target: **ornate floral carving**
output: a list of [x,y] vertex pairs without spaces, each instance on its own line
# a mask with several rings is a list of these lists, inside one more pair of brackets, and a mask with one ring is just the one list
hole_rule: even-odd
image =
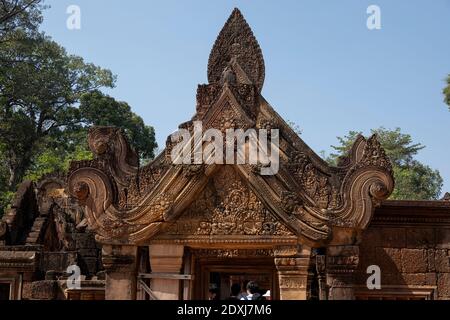
[[288,229],[274,218],[272,214],[268,211],[249,188],[244,186],[243,182],[236,172],[231,167],[225,167],[212,179],[203,192],[191,206],[174,225],[173,224],[167,233],[172,234],[211,235],[293,235]]
[[391,172],[392,172],[392,166],[390,161],[380,143],[377,139],[376,135],[374,135],[367,140],[364,149],[361,161],[360,163],[369,166],[374,166],[384,168]]
[[293,151],[287,165],[288,169],[294,176],[298,182],[306,192],[310,199],[314,201],[318,208],[323,209],[332,209],[337,207],[339,203],[339,196],[336,188],[332,186],[328,176],[319,171],[305,153],[296,151]]
[[268,131],[268,135],[270,132],[270,130],[275,129],[279,129],[279,126],[276,120],[274,119],[272,119],[262,116],[258,118],[257,124],[257,128],[260,129],[264,129]]
[[201,258],[226,258],[247,257],[273,257],[273,250],[267,249],[199,249],[194,251],[195,256]]
[[286,192],[282,192],[281,199],[281,204],[285,212],[289,213],[287,214],[292,214],[300,204],[298,195],[292,192],[284,191]]
[[199,85],[197,91],[197,97],[196,118],[200,120],[204,118],[205,115],[210,108],[217,100],[222,90],[222,86],[218,84],[205,84],[203,85]]
[[228,102],[224,108],[223,112],[222,112],[220,117],[215,120],[210,127],[219,129],[224,132],[228,129],[232,129],[241,128],[245,127],[246,125],[231,106]]
[[307,286],[307,279],[305,276],[285,275],[280,275],[279,278],[279,285],[280,289],[305,289]]
[[248,79],[261,91],[264,82],[265,72],[264,61],[260,47],[249,26],[239,10],[235,9],[229,18],[219,35],[214,45],[209,58],[208,67],[208,79],[210,83],[218,83],[222,78],[223,72],[227,67],[232,66],[237,75],[238,81],[244,82]]
[[326,262],[327,272],[332,274],[347,273],[352,273],[356,270],[359,263],[359,246],[349,246],[329,247],[326,258]]

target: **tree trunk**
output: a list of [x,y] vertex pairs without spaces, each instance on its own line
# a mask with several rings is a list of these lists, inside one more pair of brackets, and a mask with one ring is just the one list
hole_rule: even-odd
[[25,164],[30,164],[31,162],[31,155],[27,154],[24,154],[21,158],[15,157],[17,160],[10,159],[8,167],[9,171],[8,188],[8,190],[13,191],[15,191],[16,188],[19,183],[21,183],[23,178],[25,174],[25,172],[28,166]]

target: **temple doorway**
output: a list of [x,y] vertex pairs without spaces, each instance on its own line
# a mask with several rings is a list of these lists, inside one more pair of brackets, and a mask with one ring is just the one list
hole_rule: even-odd
[[220,259],[216,258],[210,259],[201,258],[196,260],[196,275],[194,283],[194,299],[206,300],[210,299],[210,289],[215,289],[217,296],[216,300],[225,300],[229,299],[231,292],[231,286],[236,283],[240,285],[242,292],[245,292],[246,284],[250,281],[257,281],[262,295],[270,290],[270,299],[279,299],[278,281],[277,272],[274,263],[273,258],[258,258],[240,259],[230,258]]

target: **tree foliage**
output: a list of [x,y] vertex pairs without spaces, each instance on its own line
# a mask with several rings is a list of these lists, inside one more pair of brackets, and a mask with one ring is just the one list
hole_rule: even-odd
[[[408,134],[402,134],[400,127],[393,130],[389,130],[382,127],[372,131],[372,134],[376,134],[382,146],[385,150],[393,165],[394,175],[396,184],[391,199],[425,200],[436,199],[440,196],[443,180],[439,172],[421,163],[414,158],[420,150],[426,147],[419,143],[413,143],[411,136]],[[336,165],[339,157],[347,154],[357,137],[362,132],[351,131],[343,137],[338,137],[339,145],[331,147],[336,151],[327,159],[331,164]]]
[[130,106],[124,102],[119,102],[101,92],[100,88],[113,88],[116,78],[111,71],[86,62],[80,57],[68,54],[66,50],[49,37],[39,31],[39,25],[42,21],[41,9],[45,8],[42,0],[0,0],[0,187],[0,214],[17,186],[24,178],[37,180],[44,175],[56,170],[66,171],[71,160],[89,159],[93,156],[88,149],[86,140],[88,128],[93,125],[105,125],[123,128],[133,147],[137,149],[141,158],[152,158],[156,146],[154,129],[146,125],[142,119],[131,111]]
[[0,0],[0,43],[12,40],[18,40],[14,36],[20,35],[13,32],[20,29],[27,37],[38,32],[38,28],[42,20],[42,16],[41,11],[46,7],[42,4],[43,0]]
[[37,37],[18,42],[9,42],[0,46],[0,55],[11,62],[0,65],[0,145],[4,150],[10,175],[7,186],[12,187],[19,183],[27,168],[31,165],[33,157],[41,146],[46,143],[46,138],[56,135],[80,122],[80,114],[77,105],[82,95],[102,87],[112,87],[114,83],[114,77],[110,71],[84,62],[82,58],[67,54],[65,49],[47,37],[41,35]]
[[139,157],[144,160],[153,158],[156,147],[154,128],[145,124],[141,117],[132,112],[130,106],[125,102],[120,102],[111,97],[104,94],[97,90],[82,96],[79,110],[83,121],[85,125],[106,126],[114,126],[122,128],[131,144],[138,153]]
[[444,97],[444,101],[450,108],[450,74],[449,74],[446,80],[447,84],[443,91]]
[[299,136],[303,135],[302,134],[302,130],[300,126],[296,123],[294,121],[288,120],[286,122],[293,131]]

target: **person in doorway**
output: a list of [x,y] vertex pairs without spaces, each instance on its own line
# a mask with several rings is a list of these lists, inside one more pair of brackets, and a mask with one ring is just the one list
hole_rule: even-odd
[[245,280],[243,283],[241,289],[242,287],[240,294],[238,295],[238,299],[241,300],[246,300],[247,292],[246,290],[247,286],[247,284],[251,281],[249,280]]
[[249,281],[246,287],[247,291],[247,296],[240,299],[243,300],[265,300],[265,298],[260,294],[259,285],[254,281]]
[[230,296],[228,300],[240,300],[239,296],[241,292],[241,285],[238,283],[234,283],[231,287],[231,292]]
[[208,300],[219,300],[219,294],[218,296],[219,290],[216,284],[211,284],[209,290],[209,295]]

